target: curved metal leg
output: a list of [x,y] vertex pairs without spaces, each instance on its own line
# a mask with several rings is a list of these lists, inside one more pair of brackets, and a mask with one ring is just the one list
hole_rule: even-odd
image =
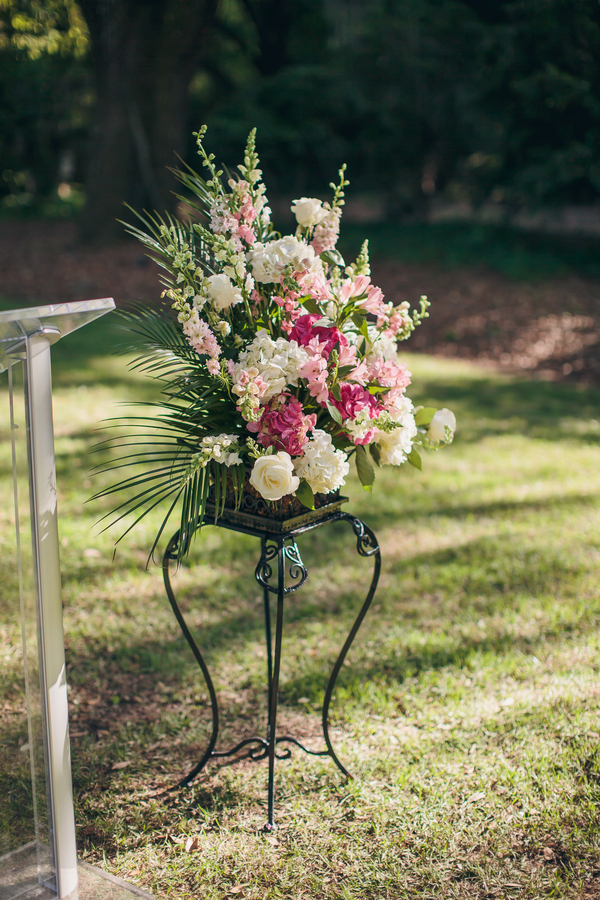
[[337,659],[329,679],[323,704],[322,721],[323,732],[329,754],[343,774],[349,778],[353,777],[346,769],[337,756],[333,748],[329,734],[328,719],[329,708],[338,675],[348,652],[367,612],[375,594],[379,578],[381,566],[381,557],[379,545],[373,531],[360,520],[344,512],[340,517],[350,522],[357,538],[357,552],[364,557],[374,557],[374,569],[370,587],[367,596]]
[[177,558],[176,550],[180,535],[178,531],[171,539],[166,549],[162,562],[163,576],[166,592],[175,616],[180,627],[203,674],[210,698],[212,710],[212,734],[208,745],[198,764],[176,785],[182,787],[190,783],[197,774],[202,770],[213,753],[217,741],[219,725],[219,714],[216,693],[209,671],[200,651],[187,625],[178,605],[170,582],[169,563]]

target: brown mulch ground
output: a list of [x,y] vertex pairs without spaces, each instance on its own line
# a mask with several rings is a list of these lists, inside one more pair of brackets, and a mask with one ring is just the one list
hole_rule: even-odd
[[[373,280],[381,286],[388,299],[416,303],[423,292],[432,302],[432,315],[411,338],[410,349],[439,355],[473,359],[502,368],[552,380],[574,380],[582,384],[600,384],[600,282],[573,276],[533,282],[517,282],[487,269],[441,269],[425,264],[411,264],[382,260],[373,263]],[[113,296],[119,306],[129,300],[155,301],[160,294],[157,266],[146,258],[140,245],[132,240],[101,249],[80,246],[74,222],[4,221],[0,223],[0,294],[5,298],[32,305]]]

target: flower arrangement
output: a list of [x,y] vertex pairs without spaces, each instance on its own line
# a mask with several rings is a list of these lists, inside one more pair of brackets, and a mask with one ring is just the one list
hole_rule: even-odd
[[412,313],[407,302],[394,306],[371,281],[367,241],[354,262],[347,266],[336,247],[347,179],[343,165],[330,202],[302,197],[291,204],[298,225],[293,235],[281,236],[272,225],[252,130],[238,174],[225,178],[203,146],[205,127],[196,135],[206,179],[188,167],[174,172],[195,201],[184,198],[192,218],[186,225],[170,217],[137,214],[144,228],[127,226],[164,270],[163,305],[135,309],[126,315],[144,351],[134,365],[161,381],[163,398],[153,415],[135,421],[143,429],[124,445],[139,448],[116,461],[121,466],[144,464],[133,475],[101,493],[126,490],[128,497],[117,509],[118,518],[135,512],[134,525],[161,502],[169,504],[152,551],[178,501],[181,505],[182,555],[202,520],[210,495],[218,518],[232,489],[238,506],[247,483],[269,504],[293,495],[307,509],[344,485],[353,456],[361,484],[370,491],[375,481],[375,465],[421,465],[418,447],[437,448],[452,441],[456,422],[449,409],[415,408],[405,393],[412,375],[397,357],[397,342],[406,339],[429,312],[426,296]]

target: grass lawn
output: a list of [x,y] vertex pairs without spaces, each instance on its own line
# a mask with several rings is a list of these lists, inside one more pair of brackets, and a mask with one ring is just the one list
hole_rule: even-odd
[[[463,363],[411,356],[414,401],[453,407],[460,426],[452,448],[425,457],[423,474],[408,467],[380,470],[373,496],[365,495],[354,476],[348,485],[349,511],[365,519],[379,536],[384,562],[378,594],[340,676],[332,709],[334,746],[356,778],[345,782],[331,761],[297,753],[277,766],[278,831],[270,837],[260,831],[266,819],[266,763],[212,764],[186,791],[164,792],[198,757],[209,730],[210,711],[201,677],[170,613],[157,566],[144,567],[157,517],[135,530],[112,557],[115,533],[100,534],[93,524],[108,507],[84,502],[95,488],[88,473],[98,420],[119,413],[115,403],[152,395],[152,385],[125,372],[123,360],[105,355],[115,339],[102,323],[63,340],[54,350],[56,438],[66,635],[78,838],[82,857],[153,892],[157,897],[276,900],[592,897],[600,897],[600,655],[600,394],[571,385],[515,380]],[[262,602],[252,573],[258,557],[257,540],[208,527],[174,580],[183,608],[211,667],[222,704],[222,744],[250,735],[265,719]],[[367,587],[371,564],[357,555],[350,528],[340,523],[304,536],[299,545],[310,574],[307,585],[287,601],[280,709],[281,726],[319,747],[319,709],[326,677]],[[13,611],[1,611],[2,679],[9,701],[20,658],[6,649],[20,640]],[[1,443],[3,508],[10,506],[9,448]]]

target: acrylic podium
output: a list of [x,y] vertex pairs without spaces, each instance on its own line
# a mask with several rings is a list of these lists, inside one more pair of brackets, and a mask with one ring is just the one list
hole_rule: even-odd
[[[56,341],[114,309],[112,298],[0,312],[0,372],[7,372],[7,383],[1,384],[4,408],[0,410],[0,470],[1,514],[10,527],[4,529],[0,586],[0,630],[3,640],[0,661],[0,900],[92,897],[101,894],[84,890],[85,872],[78,891],[78,874],[72,794],[66,675],[63,634],[53,425],[50,348]],[[122,890],[102,891],[101,896],[122,896]]]

